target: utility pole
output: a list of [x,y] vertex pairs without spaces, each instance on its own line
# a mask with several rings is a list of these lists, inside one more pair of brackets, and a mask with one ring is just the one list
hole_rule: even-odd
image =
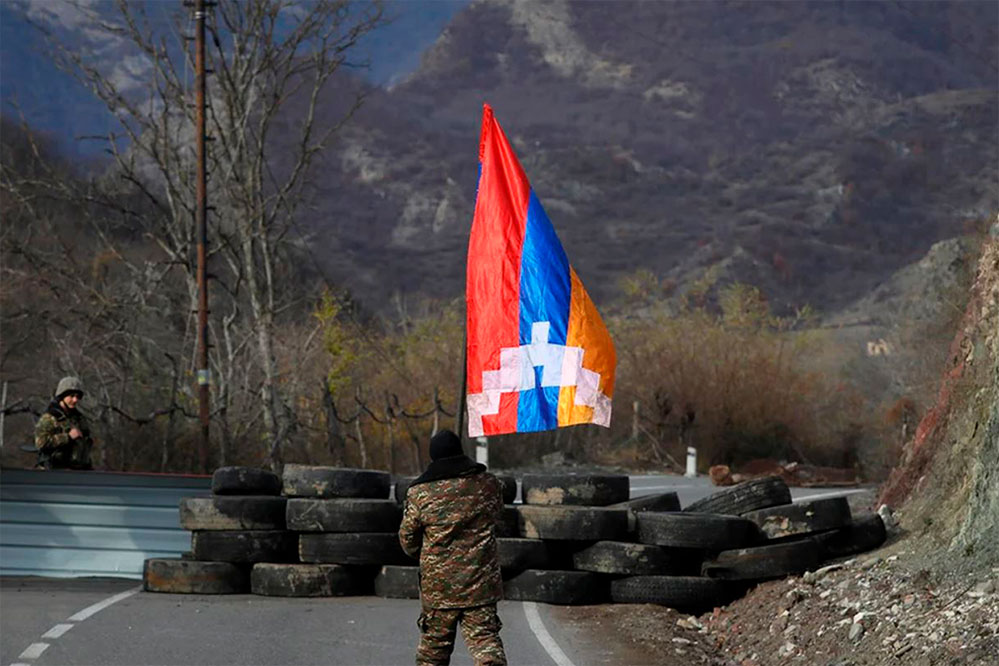
[[197,260],[196,277],[198,289],[197,374],[201,436],[199,444],[199,454],[202,471],[208,472],[208,454],[210,446],[210,371],[208,361],[207,325],[208,321],[208,300],[206,276],[207,204],[206,141],[205,111],[206,89],[205,36],[206,0],[196,0],[194,14],[196,35],[195,40],[196,94],[195,106],[197,171],[196,178],[196,192]]

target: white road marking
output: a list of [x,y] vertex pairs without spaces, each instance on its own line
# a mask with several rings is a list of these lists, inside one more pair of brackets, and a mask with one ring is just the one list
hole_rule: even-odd
[[59,638],[74,626],[73,624],[58,624],[42,635],[42,638],[55,639]]
[[34,660],[36,659],[49,647],[49,643],[33,643],[26,648],[19,656],[19,659]]
[[[41,637],[52,639],[59,638],[74,626],[73,622],[83,621],[111,605],[141,591],[142,587],[137,586],[92,605],[78,612],[69,618],[67,623],[56,624]],[[49,643],[32,643],[19,655],[18,659],[35,660],[49,647]],[[15,663],[10,666],[31,666],[27,664]]]
[[863,492],[864,492],[864,489],[846,489],[842,490],[802,496],[794,499],[793,502],[801,502],[815,500],[819,499],[836,497]]
[[557,666],[574,666],[573,662],[567,656],[558,645],[547,630],[542,621],[535,602],[525,601],[523,605],[526,618],[531,629],[541,645]]
[[135,594],[141,590],[142,586],[137,586],[92,605],[76,613],[68,619],[71,622],[79,622],[85,620],[104,609],[115,603]]

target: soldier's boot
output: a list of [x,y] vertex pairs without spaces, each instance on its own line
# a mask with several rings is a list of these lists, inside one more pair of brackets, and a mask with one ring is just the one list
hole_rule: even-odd
[[506,666],[507,662],[502,641],[499,634],[502,627],[495,603],[483,606],[464,610],[460,620],[462,635],[475,666]]
[[417,650],[416,661],[417,666],[448,666],[453,648],[461,609],[425,609],[421,614],[417,623],[421,633],[420,643]]

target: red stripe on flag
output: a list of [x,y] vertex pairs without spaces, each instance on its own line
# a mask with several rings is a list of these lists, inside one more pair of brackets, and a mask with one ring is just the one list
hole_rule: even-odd
[[[488,105],[484,105],[479,151],[481,172],[468,252],[466,297],[467,311],[467,390],[470,395],[483,392],[482,373],[486,370],[498,370],[500,366],[500,349],[519,346],[520,268],[530,187],[527,179],[507,139]],[[513,427],[503,431],[516,430],[516,395],[503,395],[500,414],[489,419],[491,427],[508,420],[512,411]]]
[[500,407],[497,415],[483,417],[483,434],[486,436],[517,432],[518,407],[519,393],[505,393],[500,396]]

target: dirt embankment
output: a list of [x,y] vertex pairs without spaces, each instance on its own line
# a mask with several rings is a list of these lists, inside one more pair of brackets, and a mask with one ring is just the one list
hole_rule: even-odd
[[914,566],[914,553],[903,550],[896,554],[878,553],[826,567],[818,572],[765,583],[723,609],[694,618],[660,606],[601,606],[560,608],[560,619],[572,625],[598,629],[596,636],[605,651],[612,649],[627,661],[615,661],[616,665],[683,666],[776,666],[786,664],[817,666],[995,666],[999,649],[999,568],[980,575],[942,576]]

